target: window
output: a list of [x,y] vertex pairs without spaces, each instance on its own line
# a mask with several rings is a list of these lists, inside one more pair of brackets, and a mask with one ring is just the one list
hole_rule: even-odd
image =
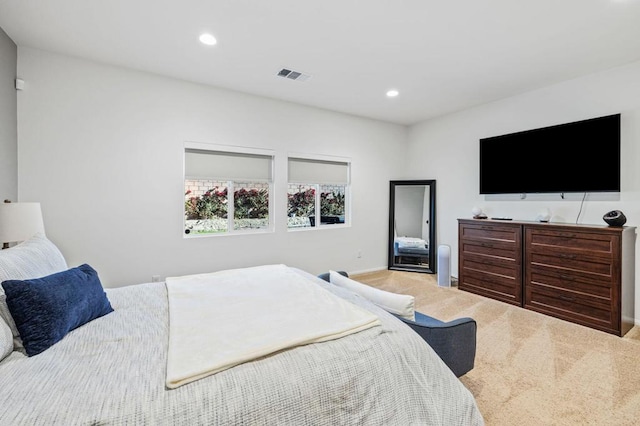
[[184,231],[186,236],[203,235],[212,235],[272,231],[273,163],[273,155],[271,151],[237,147],[232,147],[190,143],[185,148],[185,174]]
[[288,161],[288,190],[287,197],[288,229],[298,229],[324,227],[350,223],[349,216],[349,188],[350,164],[349,160],[330,157],[290,155]]

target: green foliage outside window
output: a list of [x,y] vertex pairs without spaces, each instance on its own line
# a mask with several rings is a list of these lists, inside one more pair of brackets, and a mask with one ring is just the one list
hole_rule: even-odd
[[[188,198],[185,202],[185,212],[187,220],[197,220],[227,217],[227,188],[219,189],[219,187],[214,187],[201,196],[193,196]],[[189,196],[191,192],[190,190],[185,193],[185,196]]]
[[[187,220],[199,220],[219,218],[227,218],[228,211],[227,207],[228,199],[228,191],[226,187],[222,189],[218,187],[214,187],[201,196],[191,196],[191,191],[186,191],[185,196],[188,197],[185,201],[185,214]],[[268,190],[264,189],[252,189],[248,190],[244,188],[234,191],[234,217],[237,219],[259,219],[268,217]]]
[[[303,191],[301,187],[298,192],[288,193],[288,217],[308,217],[314,215],[315,211],[315,188],[310,188]],[[320,204],[322,216],[340,215],[345,215],[345,194],[333,191],[331,192],[320,192]]]
[[345,196],[343,193],[335,192],[324,192],[320,194],[321,199],[320,203],[321,207],[321,216],[331,216],[335,215],[339,216],[345,214]]
[[308,217],[314,213],[315,205],[315,189],[311,188],[302,191],[300,187],[298,192],[288,193],[288,217]]
[[234,192],[234,216],[238,219],[260,219],[268,217],[269,210],[268,201],[268,191],[265,189],[260,190],[254,189],[247,190],[243,188]]

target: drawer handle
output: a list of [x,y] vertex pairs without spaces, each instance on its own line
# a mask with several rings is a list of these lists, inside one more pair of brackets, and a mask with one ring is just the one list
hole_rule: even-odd
[[577,256],[574,254],[567,254],[561,253],[558,255],[560,258],[569,259],[575,259]]
[[493,248],[494,246],[493,244],[487,243],[481,243],[481,246],[484,247],[489,248]]
[[560,299],[565,301],[572,302],[574,301],[574,298],[569,296],[559,295],[559,297]]
[[559,277],[563,280],[570,281],[575,281],[575,277],[566,275],[562,275]]

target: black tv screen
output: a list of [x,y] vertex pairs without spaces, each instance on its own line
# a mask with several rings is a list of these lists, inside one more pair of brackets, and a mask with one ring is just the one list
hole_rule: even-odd
[[515,133],[480,139],[480,194],[592,192],[620,192],[620,114],[607,116]]

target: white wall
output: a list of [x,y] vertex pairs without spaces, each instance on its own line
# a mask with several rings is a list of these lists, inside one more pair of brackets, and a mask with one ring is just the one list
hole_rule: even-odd
[[6,198],[17,202],[17,128],[16,105],[17,99],[15,86],[17,55],[17,46],[0,27],[0,203]]
[[[407,156],[408,170],[417,177],[436,179],[438,187],[437,200],[438,244],[450,245],[452,250],[452,275],[457,276],[458,264],[457,218],[470,218],[472,206],[479,206],[490,216],[507,216],[522,220],[534,220],[541,209],[548,208],[552,211],[552,221],[575,223],[581,206],[582,194],[567,195],[564,201],[557,195],[529,195],[524,201],[517,196],[479,196],[478,172],[479,138],[486,137],[617,113],[621,113],[621,194],[589,194],[583,206],[578,223],[605,225],[601,217],[610,210],[618,209],[624,211],[629,226],[640,226],[640,61],[636,63],[573,80],[421,123],[410,128]],[[640,270],[638,263],[640,247],[636,242],[636,319],[640,319]],[[540,146],[551,154],[554,146]],[[585,146],[585,149],[600,149],[596,146]]]
[[[332,269],[362,271],[386,267],[389,181],[398,176],[406,146],[407,131],[405,127],[194,84],[22,47],[18,48],[18,70],[27,87],[18,95],[18,194],[21,201],[41,201],[47,234],[62,250],[71,267],[86,262],[97,269],[105,286],[112,287],[150,281],[152,275],[170,276],[270,263],[284,263],[316,274]],[[190,141],[274,149],[276,153],[275,210],[277,232],[268,234],[184,239],[182,232],[183,199],[183,142]],[[344,156],[352,159],[352,227],[320,231],[286,232],[286,156],[288,152]],[[363,258],[355,258],[360,249]]]

